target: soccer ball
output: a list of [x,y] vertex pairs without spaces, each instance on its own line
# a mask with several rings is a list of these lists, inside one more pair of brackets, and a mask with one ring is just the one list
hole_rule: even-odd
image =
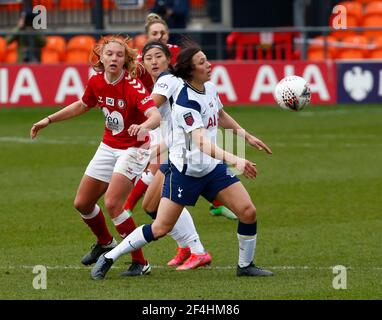
[[302,110],[305,106],[309,104],[311,99],[311,92],[309,84],[301,77],[293,75],[294,76],[288,76],[282,79],[276,86],[274,94],[276,101],[280,107],[291,110],[296,111]]

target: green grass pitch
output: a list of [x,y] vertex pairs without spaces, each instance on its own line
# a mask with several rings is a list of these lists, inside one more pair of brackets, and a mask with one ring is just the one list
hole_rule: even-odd
[[[236,278],[235,271],[238,253],[236,233],[237,223],[221,217],[211,217],[208,212],[208,203],[202,198],[191,211],[202,241],[214,260],[210,267],[180,273],[165,265],[175,252],[175,242],[167,237],[144,248],[144,253],[153,266],[151,275],[128,279],[118,277],[130,260],[130,255],[121,258],[103,281],[90,281],[90,268],[80,265],[80,259],[95,240],[72,206],[79,181],[101,138],[103,127],[102,112],[94,111],[72,120],[54,124],[43,130],[35,141],[28,140],[31,124],[55,110],[51,108],[0,109],[0,179],[1,183],[0,230],[0,299],[141,299],[145,300],[174,299],[251,299],[380,299],[382,295],[382,110],[381,105],[351,105],[345,106],[311,106],[300,112],[288,112],[277,107],[234,107],[226,109],[242,126],[262,139],[273,149],[273,156],[247,148],[247,156],[257,163],[258,177],[255,181],[242,180],[249,191],[258,210],[258,240],[255,264],[273,270],[276,276],[268,278]],[[47,288],[38,290],[33,287],[34,276],[33,269],[37,265],[47,266]],[[335,289],[333,268],[336,264],[346,266],[346,289]],[[138,225],[149,222],[149,218],[138,205],[134,215]],[[109,218],[110,230],[117,236]]]

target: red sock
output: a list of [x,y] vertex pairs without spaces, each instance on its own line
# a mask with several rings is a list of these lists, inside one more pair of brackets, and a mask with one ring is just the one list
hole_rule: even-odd
[[130,193],[125,204],[124,209],[133,211],[136,205],[139,200],[144,194],[146,191],[148,187],[148,185],[143,182],[142,179],[139,179],[139,180]]
[[223,205],[223,204],[216,200],[213,200],[212,203],[214,207],[224,206]]
[[112,241],[113,237],[110,233],[107,227],[104,216],[102,210],[97,206],[96,209],[97,211],[97,207],[99,208],[99,211],[97,215],[92,218],[88,219],[86,219],[82,216],[83,221],[88,225],[93,233],[97,238],[97,242],[102,245],[106,245]]
[[[136,229],[136,225],[133,219],[133,217],[130,217],[123,222],[122,223],[115,226],[118,232],[122,238],[124,238]],[[142,249],[139,249],[131,252],[131,255],[133,262],[136,262],[140,264],[146,264],[147,261],[144,258]]]

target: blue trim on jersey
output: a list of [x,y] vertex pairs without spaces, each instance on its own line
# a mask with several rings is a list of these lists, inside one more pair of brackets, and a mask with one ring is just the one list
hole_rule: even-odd
[[164,72],[161,72],[157,78],[156,82],[157,81],[158,81],[160,77],[171,74],[171,73],[167,71],[162,71]]
[[252,236],[256,235],[257,231],[257,220],[255,223],[251,224],[246,224],[239,221],[238,226],[237,232],[239,235]]
[[173,103],[174,105],[174,100],[173,96],[170,96],[168,100],[169,100],[170,107],[172,110]]
[[201,112],[201,108],[200,104],[196,101],[192,100],[189,100],[187,90],[187,86],[185,85],[180,92],[177,98],[176,103],[177,105],[188,108],[193,109],[199,112],[200,113]]

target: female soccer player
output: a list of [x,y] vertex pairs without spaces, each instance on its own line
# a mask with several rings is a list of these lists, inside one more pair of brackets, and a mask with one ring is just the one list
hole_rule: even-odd
[[[174,77],[169,71],[171,54],[167,45],[157,41],[146,43],[142,51],[142,57],[144,66],[147,71],[152,77],[155,83],[153,91],[151,95],[153,99],[158,107],[162,117],[161,127],[150,132],[152,139],[152,146],[156,145],[159,147],[161,143],[165,145],[165,150],[159,150],[163,153],[167,152],[167,148],[171,143],[172,128],[171,121],[171,105],[173,101],[173,97],[176,92],[184,83],[182,79]],[[194,269],[210,263],[212,259],[209,253],[205,251],[195,227],[191,215],[185,207],[174,227],[169,234],[178,244],[177,253],[174,258],[168,262],[168,266],[177,266],[177,270],[183,270]],[[168,164],[162,164],[161,169],[156,171],[154,179],[150,184],[145,194],[142,206],[145,211],[154,219],[155,219],[161,195],[162,188],[164,180],[164,174],[168,168]],[[168,161],[160,157],[154,159],[155,164],[148,167],[153,167]]]
[[[110,36],[102,39],[94,49],[96,61],[93,66],[97,74],[91,77],[81,100],[73,103],[59,111],[46,117],[33,125],[30,134],[33,140],[40,130],[52,123],[72,118],[83,114],[98,105],[105,115],[105,127],[103,139],[97,151],[87,168],[79,186],[73,206],[79,211],[82,218],[97,238],[97,242],[89,253],[82,258],[82,264],[89,265],[95,262],[101,254],[116,246],[116,241],[108,231],[102,211],[97,204],[98,200],[105,194],[105,206],[119,234],[123,238],[136,228],[134,221],[124,209],[124,201],[133,187],[134,180],[141,175],[149,160],[150,154],[149,146],[144,138],[148,131],[155,128],[159,125],[161,118],[160,114],[148,92],[139,80],[133,78],[137,63],[135,51],[128,47],[127,40],[116,36]],[[132,253],[133,262],[127,275],[139,275],[151,272],[150,266],[143,256],[142,250]]]
[[178,56],[174,74],[186,80],[184,86],[177,93],[172,113],[173,133],[174,139],[169,150],[170,169],[166,173],[165,181],[156,219],[151,225],[147,224],[139,227],[126,238],[116,247],[99,258],[91,273],[92,279],[103,279],[114,262],[122,255],[142,247],[152,241],[164,236],[172,229],[185,205],[194,205],[200,194],[210,201],[216,198],[233,211],[239,218],[237,233],[239,242],[239,256],[237,268],[237,276],[269,276],[273,273],[256,267],[253,262],[256,246],[257,228],[256,209],[248,193],[240,181],[227,167],[225,162],[234,166],[242,172],[246,178],[255,179],[257,172],[255,164],[247,160],[234,155],[222,149],[216,145],[218,118],[221,127],[233,129],[238,135],[243,136],[250,145],[271,154],[271,149],[259,139],[244,131],[236,121],[222,110],[222,105],[219,99],[216,88],[209,80],[211,76],[211,65],[202,51],[197,47],[191,47],[182,51]]
[[[180,50],[179,46],[168,43],[169,39],[169,29],[167,23],[158,15],[154,13],[150,13],[146,18],[145,33],[149,42],[156,41],[160,42],[167,46],[171,54],[170,64],[174,65],[176,61],[176,58]],[[140,198],[144,195],[148,187],[153,180],[155,175],[159,168],[159,164],[150,164],[147,170],[142,175],[142,176],[135,185],[128,197],[124,208],[131,214]],[[210,213],[214,216],[223,216],[233,220],[238,219],[231,211],[216,200],[214,199],[210,205]],[[169,265],[179,265],[189,258],[191,253],[190,249],[181,246],[177,248],[177,254],[169,261]],[[154,85],[153,76],[144,68],[139,68],[138,77],[149,91],[152,91]],[[143,62],[142,53],[138,58]],[[156,204],[156,200],[152,202]]]

